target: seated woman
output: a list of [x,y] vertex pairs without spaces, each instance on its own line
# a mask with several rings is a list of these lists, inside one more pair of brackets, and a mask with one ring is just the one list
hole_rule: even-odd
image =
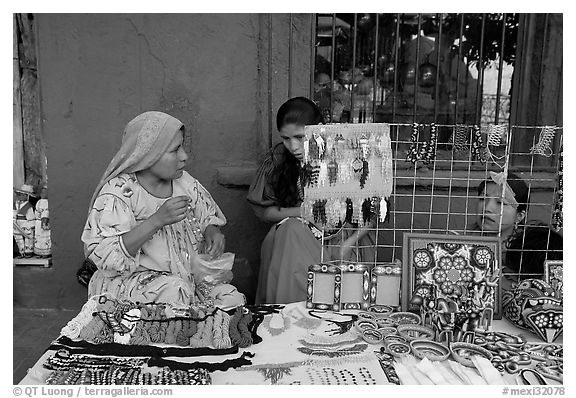
[[562,236],[552,230],[548,226],[540,224],[529,224],[525,222],[527,208],[529,201],[529,191],[525,182],[514,173],[509,172],[507,177],[502,173],[490,172],[490,178],[480,183],[478,187],[477,222],[475,229],[489,234],[500,234],[503,244],[503,273],[506,278],[502,280],[504,288],[509,288],[512,282],[528,278],[544,279],[544,260],[557,260],[562,259],[563,240]]
[[225,239],[219,228],[226,224],[226,218],[207,190],[184,170],[188,156],[183,148],[184,126],[178,119],[161,112],[146,112],[132,119],[125,128],[121,147],[108,166],[91,199],[89,213],[82,236],[85,254],[98,268],[90,280],[88,290],[89,296],[110,292],[117,297],[145,303],[154,302],[172,303],[177,306],[186,306],[196,301],[195,294],[201,300],[210,297],[223,306],[243,304],[243,297],[230,285],[220,285],[211,289],[205,285],[202,293],[196,288],[202,275],[198,272],[199,253],[206,253],[213,258],[221,257],[225,246]]
[[[313,226],[301,219],[301,207],[304,196],[304,189],[301,179],[301,163],[304,157],[304,126],[324,123],[319,109],[309,98],[297,97],[289,100],[280,107],[277,114],[277,126],[282,142],[275,146],[272,152],[261,165],[250,187],[247,198],[258,218],[273,225],[262,243],[260,269],[255,303],[288,303],[306,300],[307,276],[308,267],[321,261],[322,243],[312,232]],[[325,262],[332,260],[361,260],[365,258],[374,260],[375,256],[373,238],[366,227],[355,230],[349,225],[330,238],[331,249],[324,251],[323,258]]]

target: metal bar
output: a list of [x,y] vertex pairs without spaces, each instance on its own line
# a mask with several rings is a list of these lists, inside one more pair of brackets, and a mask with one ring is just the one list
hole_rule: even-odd
[[273,126],[272,117],[273,113],[272,94],[272,44],[273,40],[272,35],[272,14],[269,14],[268,23],[268,143],[270,150],[272,147],[272,132]]
[[476,113],[475,124],[480,125],[481,119],[482,98],[483,82],[483,73],[484,69],[483,62],[483,48],[484,42],[485,26],[486,14],[482,13],[482,17],[481,30],[480,41],[479,54],[479,58],[477,62],[478,72],[477,86],[476,101]]
[[542,41],[540,65],[538,81],[537,108],[536,114],[536,118],[535,123],[541,123],[540,118],[540,106],[542,99],[542,92],[541,90],[543,77],[544,63],[544,53],[546,48],[545,43],[546,45],[546,37],[548,33],[548,29],[549,15],[547,12],[545,15],[545,20],[544,31]]
[[334,91],[335,69],[335,63],[336,41],[335,30],[336,16],[335,12],[332,16],[332,37],[331,60],[331,75],[330,98],[330,122],[333,123],[333,99]]
[[441,40],[442,34],[443,14],[442,13],[438,14],[437,13],[439,26],[437,42],[435,44],[437,52],[436,68],[435,85],[434,111],[434,122],[437,122],[439,103],[438,99],[439,91],[440,62]]
[[395,122],[396,114],[397,93],[398,73],[398,59],[400,43],[400,34],[399,36],[400,28],[400,18],[401,14],[398,12],[396,19],[396,34],[395,39],[396,43],[395,47],[394,70],[393,94],[392,115],[392,122]]
[[316,32],[316,28],[317,16],[313,13],[311,16],[311,41],[310,72],[310,79],[309,98],[312,99],[314,98],[314,82],[315,62]]
[[[521,100],[523,93],[523,83],[526,66],[525,68],[525,64],[520,62],[515,64],[512,85],[511,104],[510,125],[517,125],[521,106]],[[519,20],[518,22],[516,59],[522,59],[525,55],[525,50],[527,47],[527,34],[530,30],[530,17],[532,14],[521,13],[517,15]],[[516,146],[515,142],[511,141],[510,145]],[[518,158],[516,156],[512,156],[513,161]],[[522,118],[524,124],[526,118]]]
[[292,98],[292,70],[293,48],[293,15],[291,12],[289,15],[289,40],[288,63],[288,98]]
[[418,16],[417,31],[417,42],[416,55],[415,64],[414,87],[414,91],[413,114],[413,122],[417,121],[416,120],[417,105],[418,83],[419,63],[420,41],[421,19],[421,15],[419,12]]
[[372,103],[373,101],[372,108],[372,122],[376,122],[376,107],[377,87],[377,83],[378,61],[378,46],[379,24],[379,17],[377,13],[375,14],[376,20],[375,32],[374,53],[374,71],[373,88]]
[[353,43],[352,66],[352,73],[351,78],[352,78],[350,90],[351,99],[350,104],[350,122],[354,123],[354,93],[355,75],[356,53],[356,49],[357,27],[357,15],[358,14],[354,13],[354,22]]
[[458,48],[458,56],[456,74],[456,89],[455,108],[454,123],[458,125],[458,113],[459,93],[459,89],[460,67],[460,61],[462,57],[462,43],[464,24],[464,15],[466,14],[461,14],[460,25],[459,37]]
[[495,124],[498,124],[499,120],[500,104],[501,91],[503,72],[503,62],[504,54],[505,40],[506,22],[507,14],[505,13],[503,14],[502,25],[501,49],[499,57],[499,63],[498,80],[497,87],[495,113],[496,111],[495,118]]

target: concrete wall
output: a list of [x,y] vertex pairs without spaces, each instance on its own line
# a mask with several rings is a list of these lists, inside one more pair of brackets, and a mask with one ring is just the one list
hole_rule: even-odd
[[[78,308],[85,300],[87,291],[76,282],[74,274],[84,259],[80,237],[87,213],[89,199],[101,175],[120,144],[124,124],[144,110],[159,110],[167,112],[182,120],[187,129],[186,145],[191,157],[186,169],[208,188],[228,218],[229,224],[224,228],[228,249],[247,261],[251,269],[245,275],[255,274],[259,259],[259,245],[268,227],[257,221],[245,201],[247,177],[268,148],[268,118],[287,97],[288,15],[275,15],[273,21],[271,77],[273,108],[268,107],[268,58],[269,16],[255,14],[179,15],[78,15],[38,14],[37,19],[38,55],[43,134],[47,145],[48,176],[53,246],[53,267],[49,269],[14,268],[14,294],[15,306]],[[293,69],[293,95],[308,95],[310,15],[294,15]],[[218,167],[237,173],[221,173],[228,187],[218,183]],[[233,175],[245,175],[238,183]]]

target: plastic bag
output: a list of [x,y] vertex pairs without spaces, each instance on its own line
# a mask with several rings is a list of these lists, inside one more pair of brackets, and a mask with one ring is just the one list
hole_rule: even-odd
[[233,277],[232,271],[235,255],[236,254],[228,252],[222,254],[220,257],[213,259],[207,254],[200,254],[195,258],[193,271],[196,282],[206,282],[214,285],[222,283],[229,283]]

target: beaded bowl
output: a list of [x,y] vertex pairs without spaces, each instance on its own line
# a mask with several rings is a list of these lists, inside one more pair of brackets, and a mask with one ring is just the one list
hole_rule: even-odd
[[402,324],[397,327],[398,334],[403,337],[409,341],[420,339],[418,340],[434,340],[435,334],[434,330],[428,327],[419,325]]
[[398,343],[398,342],[407,344],[409,342],[404,338],[398,335],[386,335],[388,336],[384,336],[384,344],[387,345],[393,343]]
[[385,316],[390,314],[394,311],[394,307],[386,305],[373,305],[369,310],[377,316]]
[[397,312],[389,315],[390,319],[391,317],[397,325],[410,324],[415,325],[419,325],[421,322],[420,316],[416,314],[409,312]]
[[426,358],[432,361],[443,361],[447,359],[451,354],[450,349],[446,346],[440,343],[434,341],[428,340],[414,340],[409,343],[411,347],[413,355],[420,359]]
[[382,317],[378,317],[373,321],[377,324],[378,328],[385,327],[392,327],[396,326],[396,321],[392,318],[388,316],[384,316]]
[[361,319],[363,320],[360,320],[356,321],[355,326],[356,330],[361,334],[366,330],[374,330],[379,329],[377,325],[374,321]]
[[366,320],[375,321],[375,320],[377,317],[377,315],[373,313],[363,311],[358,313],[358,319],[361,320]]
[[390,326],[386,326],[384,327],[379,327],[377,330],[384,336],[393,335],[397,334],[397,329],[394,327]]
[[383,341],[383,335],[377,330],[373,329],[367,329],[363,330],[362,335],[363,340],[370,344],[377,344]]
[[493,356],[491,352],[484,348],[475,344],[469,343],[458,342],[450,343],[450,350],[454,359],[459,363],[465,366],[470,367],[475,367],[474,363],[471,361],[470,357],[474,355],[480,355],[491,361]]
[[400,358],[409,355],[411,351],[410,345],[406,343],[398,342],[393,342],[386,345],[386,352],[390,353],[392,355],[397,358]]

